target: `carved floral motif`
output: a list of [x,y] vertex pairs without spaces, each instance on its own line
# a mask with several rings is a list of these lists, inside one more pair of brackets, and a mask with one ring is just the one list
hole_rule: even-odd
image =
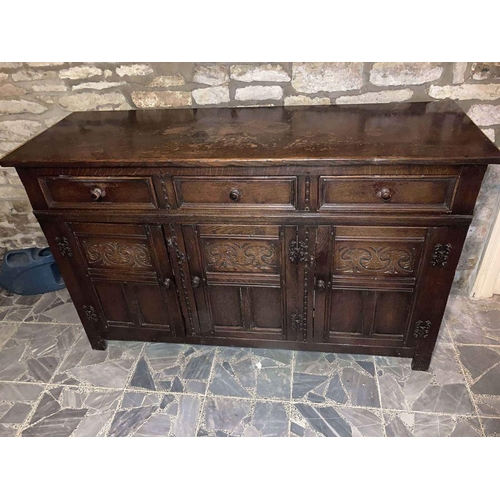
[[446,244],[444,245],[440,244],[436,244],[434,248],[434,252],[433,253],[431,262],[432,266],[442,267],[446,266],[449,254],[451,250],[452,246],[451,244]]
[[371,272],[387,274],[410,274],[414,272],[415,258],[416,251],[415,248],[398,248],[386,246],[382,247],[376,247],[372,246],[363,248],[349,246],[339,247],[337,254],[336,271],[344,273],[362,273],[367,271]]
[[98,320],[98,316],[94,307],[85,305],[84,304],[83,309],[85,314],[88,320],[93,322],[97,322]]
[[104,242],[100,242],[94,243],[84,242],[84,248],[90,265],[105,267],[146,268],[152,268],[151,259],[146,244],[140,243]]
[[58,247],[60,254],[64,257],[73,257],[73,254],[67,238],[65,237],[56,237],[55,240],[56,244]]
[[264,242],[246,242],[242,243],[230,241],[217,241],[215,242],[207,242],[205,246],[205,253],[208,265],[213,271],[249,272],[270,271],[276,271],[278,264],[278,260],[275,247],[271,244]]
[[416,323],[415,327],[414,336],[417,338],[427,338],[430,330],[431,324],[430,320],[425,321],[419,320]]

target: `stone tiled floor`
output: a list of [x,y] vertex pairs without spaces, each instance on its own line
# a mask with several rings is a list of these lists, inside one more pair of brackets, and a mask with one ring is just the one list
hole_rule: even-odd
[[0,436],[493,436],[500,435],[500,298],[477,302],[456,296],[451,296],[430,370],[426,372],[411,372],[409,359],[285,351],[128,342],[111,342],[107,351],[92,351],[66,291],[31,297],[12,296],[0,288]]

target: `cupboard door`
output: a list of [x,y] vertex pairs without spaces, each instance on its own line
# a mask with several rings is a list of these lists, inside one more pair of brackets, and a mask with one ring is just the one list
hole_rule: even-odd
[[175,277],[171,268],[161,226],[159,225],[71,223],[70,228],[92,290],[94,298],[92,306],[97,316],[103,319],[110,338],[127,338],[127,331],[136,332],[134,337],[152,341],[184,336],[184,329],[176,294]]
[[413,304],[416,281],[426,232],[426,228],[341,226],[320,226],[317,231],[316,246],[315,303],[314,334],[315,342],[345,343],[360,345],[400,346],[404,345]]
[[198,225],[182,225],[180,229],[187,254],[187,270],[195,308],[198,315],[201,335],[230,338],[288,340],[294,336],[290,315],[297,309],[297,274],[288,258],[286,249],[288,242],[295,238],[296,228],[273,225],[263,226],[243,225],[202,224]]

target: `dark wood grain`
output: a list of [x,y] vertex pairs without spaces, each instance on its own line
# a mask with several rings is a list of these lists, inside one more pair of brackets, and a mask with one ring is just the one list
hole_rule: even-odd
[[247,164],[256,160],[271,160],[283,163],[303,161],[324,160],[337,164],[373,162],[393,164],[398,162],[417,163],[500,163],[500,153],[459,107],[451,101],[390,104],[292,107],[220,108],[94,112],[81,112],[72,114],[2,160],[4,166],[65,165],[83,164],[87,165],[126,166],[180,164],[187,165],[240,163]]
[[454,103],[442,102],[377,105],[280,108],[218,109],[75,113],[10,155],[1,163],[17,168],[79,314],[93,349],[104,349],[108,339],[294,349],[413,357],[413,369],[428,369],[452,282],[487,163],[500,163],[500,153]]

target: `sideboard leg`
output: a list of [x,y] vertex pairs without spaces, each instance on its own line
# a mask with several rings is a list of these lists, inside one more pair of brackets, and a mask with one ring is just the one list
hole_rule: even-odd
[[107,340],[103,338],[96,334],[92,335],[89,335],[88,338],[90,343],[93,350],[99,350],[103,351],[107,349]]
[[411,365],[411,369],[417,371],[427,371],[429,368],[432,357],[432,354],[429,355],[427,354],[422,356],[417,355],[413,357]]

